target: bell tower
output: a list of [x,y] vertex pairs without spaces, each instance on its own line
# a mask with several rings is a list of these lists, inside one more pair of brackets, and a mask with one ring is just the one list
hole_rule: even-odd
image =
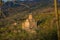
[[30,13],[28,17],[29,20],[32,21],[33,17],[31,13]]

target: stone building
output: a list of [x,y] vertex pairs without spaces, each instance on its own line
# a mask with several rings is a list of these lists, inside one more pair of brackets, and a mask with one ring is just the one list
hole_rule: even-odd
[[26,30],[27,31],[35,32],[35,30],[37,27],[36,21],[34,20],[32,14],[30,13],[28,17],[22,24],[22,29]]

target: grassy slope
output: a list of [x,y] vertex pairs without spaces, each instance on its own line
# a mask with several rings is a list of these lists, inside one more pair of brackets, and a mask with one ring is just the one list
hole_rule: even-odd
[[[57,28],[56,28],[56,20],[55,20],[55,15],[53,11],[51,11],[50,12],[48,10],[44,12],[44,11],[41,12],[41,10],[40,9],[33,11],[34,14],[33,16],[37,22],[39,20],[41,23],[39,23],[39,25],[38,25],[38,31],[37,32],[38,32],[36,35],[28,34],[28,37],[26,32],[25,33],[23,31],[21,32],[21,26],[20,26],[21,22],[20,22],[21,20],[18,21],[17,20],[15,20],[18,23],[19,22],[19,24],[17,26],[11,25],[10,21],[9,20],[6,26],[9,25],[9,27],[0,28],[0,31],[1,33],[0,34],[2,35],[0,36],[1,40],[10,39],[10,40],[15,40],[15,39],[17,40],[17,39],[19,40],[19,39],[22,40],[22,39],[24,40],[24,39],[28,40],[29,38],[30,40],[37,40],[37,39],[40,40],[41,39],[41,40],[57,40],[55,38],[57,38],[56,33],[57,32]],[[59,12],[59,15],[60,15],[60,12]],[[43,9],[46,10],[46,9]],[[20,16],[17,19],[18,19]],[[13,18],[13,19],[16,17]],[[60,11],[60,10],[59,11]],[[27,15],[26,15],[27,16]],[[6,22],[7,22],[7,21]],[[12,21],[11,21],[12,22]],[[41,21],[42,21],[42,22]],[[8,24],[9,23],[9,24]],[[1,33],[2,33],[2,34]],[[34,37],[35,36],[35,37]],[[22,38],[21,38],[22,37]]]

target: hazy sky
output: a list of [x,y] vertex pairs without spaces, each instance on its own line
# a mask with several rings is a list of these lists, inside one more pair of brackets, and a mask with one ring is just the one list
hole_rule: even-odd
[[[8,1],[13,1],[11,0],[1,0],[5,2]],[[23,1],[25,0],[21,0],[19,1]]]
[[[8,1],[8,0],[3,0],[1,0],[5,2]],[[11,1],[13,0],[9,0],[10,2]]]
[[[3,0],[1,0],[5,2],[8,1],[8,0]],[[25,0],[21,0],[19,1],[23,1]],[[10,2],[11,1],[13,0],[9,0]],[[59,0],[59,1],[60,1],[60,0]]]

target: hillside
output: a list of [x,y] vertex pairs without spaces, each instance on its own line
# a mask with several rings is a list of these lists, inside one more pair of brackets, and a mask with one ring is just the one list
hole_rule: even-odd
[[[3,1],[2,9],[3,13],[6,17],[11,15],[15,15],[13,14],[17,13],[29,10],[31,9],[32,10],[38,9],[41,8],[39,9],[46,7],[53,7],[53,1],[51,0],[35,0],[31,1],[17,1],[13,2],[13,1],[6,2],[4,3]],[[60,0],[59,3],[60,4]],[[23,4],[24,4],[24,5],[23,6]],[[26,5],[27,5],[27,6],[26,7]],[[59,5],[59,6],[60,6],[60,5]]]
[[[28,1],[20,2],[22,1],[18,2],[11,2],[11,1],[4,3],[3,4],[1,8],[2,8],[2,15],[0,17],[0,39],[3,40],[58,40],[57,33],[56,19],[56,16],[54,11],[54,7],[52,3],[54,2],[49,1],[48,3],[47,0],[40,0],[42,1],[37,2],[39,1],[35,2],[37,1],[33,2],[26,2]],[[22,22],[24,22],[28,17],[29,13],[32,13],[33,17],[35,20],[37,24],[37,29],[35,29],[36,33],[32,33],[28,32],[27,31],[22,29],[22,24],[21,26]],[[59,16],[59,25],[60,23],[60,6],[58,10]],[[20,4],[29,5],[26,7]],[[49,2],[50,2],[50,3],[49,4]],[[31,6],[31,4],[32,4],[32,5]],[[28,8],[28,6],[29,6],[29,7]]]

